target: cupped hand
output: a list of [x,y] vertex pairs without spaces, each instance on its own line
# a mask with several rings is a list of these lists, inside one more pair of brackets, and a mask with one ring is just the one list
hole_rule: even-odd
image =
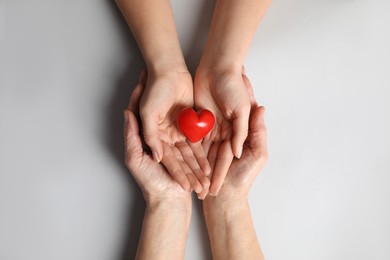
[[[250,188],[254,180],[265,164],[268,158],[267,144],[266,139],[266,129],[264,121],[264,107],[258,105],[254,97],[253,90],[250,82],[246,75],[242,75],[243,80],[250,100],[251,108],[248,135],[243,147],[242,155],[240,159],[234,158],[226,176],[223,187],[221,188],[219,196],[240,197],[247,197]],[[218,156],[218,151],[215,147],[211,147],[208,153],[208,157],[210,161],[211,165],[215,165],[219,159]]]
[[151,203],[161,200],[171,200],[180,199],[188,200],[190,196],[190,193],[186,191],[174,180],[171,177],[163,165],[155,162],[151,156],[144,151],[139,133],[139,128],[136,116],[131,110],[124,110],[125,124],[124,123],[125,146],[125,163],[143,192],[146,202]]
[[140,102],[140,106],[139,110],[143,127],[143,135],[146,143],[150,148],[153,154],[154,159],[159,163],[163,157],[163,146],[162,142],[169,144],[175,144],[176,142],[185,140],[184,136],[179,132],[176,126],[176,116],[183,107],[193,106],[193,91],[191,75],[185,70],[174,70],[165,72],[150,72],[141,74],[141,84],[145,85],[145,87]]
[[248,125],[250,110],[250,99],[242,75],[243,71],[235,72],[220,70],[204,70],[199,67],[195,76],[194,89],[195,106],[198,108],[204,108],[213,112],[215,116],[216,120],[215,126],[211,132],[203,141],[207,149],[216,150],[218,159],[214,160],[215,164],[211,166],[213,172],[210,189],[210,194],[217,195],[224,182],[228,170],[234,157],[240,158],[243,150],[243,145],[248,133]]
[[163,165],[154,161],[151,155],[144,150],[142,137],[140,135],[140,129],[136,115],[138,110],[139,99],[142,92],[143,85],[139,84],[132,93],[128,108],[124,112],[124,130],[125,152],[125,162],[128,168],[143,192],[146,202],[152,202],[163,199],[187,199],[190,197],[190,193],[184,190],[176,181],[172,179],[168,172]]
[[[176,121],[178,113],[185,107],[193,107],[193,92],[191,75],[186,71],[172,71],[161,73],[154,72],[141,74],[140,80],[140,84],[134,92],[132,96],[132,103],[139,104],[139,112],[142,122],[142,131],[144,140],[151,150],[155,161],[160,162],[165,166],[172,178],[178,182],[184,190],[199,192],[207,190],[210,184],[210,180],[206,177],[210,172],[210,166],[201,143],[193,144],[188,144],[183,134],[179,131]],[[138,105],[134,106],[138,109]]]

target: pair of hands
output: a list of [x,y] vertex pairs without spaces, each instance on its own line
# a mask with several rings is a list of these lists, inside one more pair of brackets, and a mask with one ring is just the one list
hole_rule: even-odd
[[[196,75],[195,80],[195,102],[199,101],[199,107],[207,108],[213,112],[216,118],[216,125],[210,134],[201,142],[194,144],[187,144],[176,126],[176,117],[181,108],[193,105],[192,92],[185,88],[192,87],[191,75],[184,72],[171,72],[171,75],[151,75],[141,74],[140,82],[132,93],[128,107],[124,112],[125,161],[127,166],[142,190],[147,203],[152,203],[160,201],[178,201],[187,203],[191,201],[189,190],[193,188],[203,200],[207,195],[208,190],[204,185],[208,186],[207,170],[214,169],[211,182],[219,193],[219,197],[247,197],[252,182],[267,160],[266,133],[264,122],[264,108],[258,106],[254,98],[252,87],[246,75],[240,73],[239,76],[242,84],[242,88],[247,96],[250,115],[249,122],[249,129],[244,129],[246,133],[237,135],[235,131],[242,126],[236,126],[236,122],[241,119],[238,112],[241,104],[239,91],[237,87],[238,80],[230,75],[216,79],[201,80],[204,75]],[[229,96],[233,96],[231,103],[233,108],[229,110],[228,105],[219,105],[213,95],[219,95],[220,99],[225,92]],[[245,137],[239,159],[233,157],[231,141],[240,147],[241,137]],[[143,140],[149,147],[151,143],[162,146],[157,148],[163,150],[163,155],[155,154],[156,147],[152,148],[153,157],[147,152]],[[229,83],[235,88],[234,92],[225,90],[215,94],[213,84],[229,89]],[[140,129],[137,117],[139,113],[143,123],[144,141],[140,134]],[[164,165],[155,162],[156,155]],[[149,125],[158,122],[157,126]],[[221,113],[221,106],[225,112]],[[153,111],[149,115],[146,111]]]
[[[250,110],[250,98],[241,71],[231,71],[205,68],[201,66],[198,69],[193,83],[191,75],[185,67],[179,66],[171,70],[150,71],[147,76],[145,74],[141,75],[141,85],[145,85],[139,106],[143,129],[142,130],[145,143],[150,147],[155,162],[162,162],[174,180],[178,182],[184,190],[190,191],[194,190],[200,199],[204,199],[207,194],[217,195],[225,180],[226,175],[234,157],[240,158],[243,150],[243,145],[248,133],[248,125]],[[214,129],[204,138],[203,142],[193,143],[188,142],[178,129],[176,123],[178,113],[185,107],[195,107],[199,109],[208,109],[213,113],[216,119]],[[210,149],[217,152],[215,163],[211,164],[207,158],[207,152]],[[211,179],[207,177],[212,173]]]

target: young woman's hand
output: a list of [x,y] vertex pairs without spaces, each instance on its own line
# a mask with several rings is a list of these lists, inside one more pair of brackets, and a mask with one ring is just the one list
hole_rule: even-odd
[[[241,75],[245,90],[248,95],[249,101],[251,105],[251,113],[249,123],[248,135],[243,147],[243,151],[240,159],[234,158],[223,179],[219,175],[217,181],[223,182],[223,187],[221,188],[219,196],[231,195],[232,196],[241,196],[246,198],[250,187],[255,178],[266,162],[268,157],[266,141],[266,130],[264,122],[264,107],[258,107],[257,103],[255,100],[252,87],[250,82],[246,75]],[[212,168],[217,168],[220,162],[221,150],[219,143],[215,142],[212,144],[204,141],[205,148],[208,152],[208,158]],[[212,185],[214,184],[214,176],[213,174]]]
[[[184,136],[177,130],[176,123],[177,114],[182,107],[193,107],[193,88],[192,79],[188,71],[183,55],[177,33],[170,1],[124,0],[116,0],[119,8],[128,23],[145,61],[148,71],[147,82],[145,77],[146,86],[140,105],[140,114],[145,142],[151,150],[154,160],[163,163],[173,178],[180,183],[183,188],[187,190],[193,189],[197,191],[204,189],[208,189],[209,181],[204,175],[210,172],[210,168],[200,144],[190,146],[186,144]],[[173,157],[177,157],[179,153],[183,153],[183,161],[172,160]],[[192,172],[187,178],[184,173]]]
[[244,141],[247,137],[249,116],[250,112],[250,100],[249,95],[244,83],[241,70],[237,72],[213,70],[204,70],[200,67],[196,73],[194,85],[195,101],[196,108],[204,108],[213,112],[216,118],[216,123],[214,128],[210,134],[205,138],[203,142],[208,147],[212,146],[213,150],[217,151],[217,158],[213,172],[210,189],[210,192],[215,195],[218,193],[225,179],[228,170],[234,157],[240,158],[242,154]]

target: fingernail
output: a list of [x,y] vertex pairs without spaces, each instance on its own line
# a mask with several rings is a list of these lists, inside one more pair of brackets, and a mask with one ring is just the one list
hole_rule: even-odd
[[155,151],[153,151],[153,157],[155,161],[155,162],[159,163],[161,160],[159,157],[157,152]]
[[125,123],[128,123],[129,119],[128,115],[126,111],[127,110],[122,111],[124,112],[124,117]]
[[242,146],[238,149],[237,156],[236,156],[239,160],[242,155],[242,152],[243,150]]
[[209,192],[210,195],[214,197],[218,196],[217,195],[217,193],[213,194],[215,193]]

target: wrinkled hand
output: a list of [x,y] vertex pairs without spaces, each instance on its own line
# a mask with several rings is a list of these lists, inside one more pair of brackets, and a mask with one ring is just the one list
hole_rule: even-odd
[[190,193],[184,190],[177,182],[172,179],[167,171],[162,164],[156,163],[150,155],[149,155],[143,150],[141,138],[139,134],[139,128],[137,120],[134,114],[131,110],[124,110],[125,123],[124,127],[125,137],[125,161],[128,168],[131,172],[136,181],[142,190],[147,203],[152,203],[159,200],[165,199],[173,200],[177,199],[182,200],[180,199],[188,200],[190,197]]
[[185,199],[190,197],[190,193],[186,191],[174,180],[171,177],[163,165],[154,161],[151,155],[146,153],[143,148],[143,142],[141,138],[139,126],[136,116],[138,109],[139,99],[142,92],[142,86],[141,84],[136,87],[131,96],[129,107],[124,112],[124,129],[125,151],[125,163],[143,192],[145,198],[147,202],[151,202],[162,199]]
[[[224,197],[247,198],[250,187],[258,174],[265,164],[268,158],[266,135],[266,129],[264,121],[264,107],[258,106],[254,96],[251,84],[248,78],[244,74],[242,77],[250,100],[251,108],[251,113],[249,123],[249,128],[248,135],[243,147],[242,155],[240,159],[234,158],[226,176],[224,184],[220,191],[219,196]],[[212,167],[218,163],[219,158],[217,146],[212,146],[208,152],[208,157]]]
[[213,112],[216,119],[216,123],[212,132],[202,141],[206,145],[206,149],[212,149],[217,151],[217,159],[213,169],[213,173],[211,181],[210,193],[216,196],[222,186],[229,168],[234,157],[240,158],[243,150],[243,145],[248,133],[248,125],[250,110],[250,99],[242,75],[243,72],[236,73],[221,71],[205,71],[200,68],[198,68],[195,78],[194,86],[195,100],[195,106],[198,108],[204,108]]
[[132,103],[137,103],[140,97],[139,108],[139,112],[142,122],[143,129],[142,130],[144,140],[151,150],[155,161],[160,162],[165,166],[172,178],[178,182],[185,190],[189,191],[193,190],[198,193],[202,191],[207,191],[210,184],[209,179],[205,176],[212,172],[201,143],[193,144],[187,144],[184,134],[183,136],[177,126],[176,121],[178,113],[185,107],[193,107],[193,88],[191,75],[186,71],[168,71],[170,72],[142,74],[140,79],[141,83],[134,92],[132,99]]

